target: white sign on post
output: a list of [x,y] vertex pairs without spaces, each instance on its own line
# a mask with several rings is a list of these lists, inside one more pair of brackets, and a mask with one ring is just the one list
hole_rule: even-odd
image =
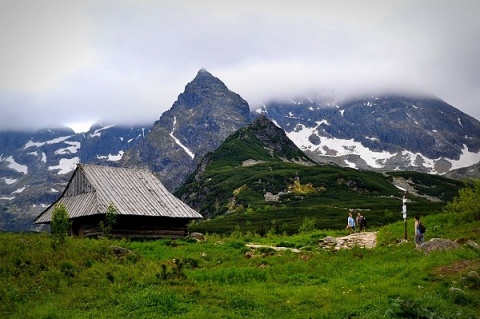
[[407,210],[406,205],[403,205],[402,207],[403,211],[402,209],[403,215],[403,219],[406,219],[407,217]]

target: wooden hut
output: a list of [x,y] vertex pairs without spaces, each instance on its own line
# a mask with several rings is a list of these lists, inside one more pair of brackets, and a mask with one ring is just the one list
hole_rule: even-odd
[[170,193],[155,176],[152,172],[142,169],[115,168],[106,166],[78,164],[61,197],[44,211],[34,220],[34,224],[47,224],[51,222],[53,210],[56,204],[62,204],[66,207],[71,223],[71,234],[82,237],[95,237],[103,234],[100,223],[105,217],[108,207],[112,204],[117,210],[117,220],[110,234],[117,237],[142,238],[180,238],[188,235],[188,223],[194,219],[202,219],[201,215]]

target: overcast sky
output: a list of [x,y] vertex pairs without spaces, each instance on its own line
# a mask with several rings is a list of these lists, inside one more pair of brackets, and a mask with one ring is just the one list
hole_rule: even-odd
[[69,125],[80,122],[152,123],[168,110],[201,68],[205,68],[248,102],[252,108],[274,97],[288,97],[313,91],[326,91],[342,94],[391,90],[422,92],[434,95],[466,113],[480,120],[480,0],[383,0],[249,1],[157,1],[151,0],[99,1],[1,0],[0,5],[0,130],[15,129],[36,129],[48,126]]

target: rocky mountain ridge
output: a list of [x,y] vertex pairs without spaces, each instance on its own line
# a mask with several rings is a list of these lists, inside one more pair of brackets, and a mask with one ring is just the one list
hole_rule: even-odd
[[305,99],[297,101],[270,102],[256,109],[256,113],[266,115],[286,131],[288,137],[307,154],[318,162],[333,162],[339,165],[362,169],[387,170],[411,170],[437,174],[443,174],[456,169],[480,163],[480,122],[439,99],[427,97],[389,96],[368,97],[349,100],[328,99],[318,100]]

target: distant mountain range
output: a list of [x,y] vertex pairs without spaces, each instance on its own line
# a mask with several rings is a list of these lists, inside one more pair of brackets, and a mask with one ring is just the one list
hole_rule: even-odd
[[130,167],[138,166],[151,168],[169,190],[174,191],[200,166],[205,155],[215,151],[231,135],[250,124],[259,115],[263,115],[285,131],[287,137],[309,158],[320,163],[328,163],[365,170],[389,171],[404,170],[443,174],[457,178],[479,176],[480,148],[480,122],[437,98],[389,95],[344,100],[332,97],[317,97],[270,102],[253,109],[237,94],[229,90],[222,81],[202,69],[179,96],[171,109],[163,113],[155,123],[134,127],[123,127],[119,125],[95,125],[89,132],[78,134],[66,129],[47,129],[36,132],[0,132],[0,230],[24,230],[32,228],[31,220],[60,195],[77,162]]
[[230,135],[222,145],[213,152],[206,155],[196,170],[174,194],[202,214],[205,219],[189,226],[191,230],[212,233],[230,233],[235,230],[261,234],[269,232],[292,234],[298,232],[305,219],[314,221],[316,228],[323,229],[327,228],[340,229],[345,227],[346,216],[352,211],[361,212],[368,217],[370,226],[379,226],[399,220],[403,195],[407,195],[408,211],[426,215],[442,211],[444,205],[453,198],[464,184],[459,181],[425,173],[413,172],[378,172],[341,167],[334,164],[318,164],[306,156],[287,136],[285,132],[264,116],[260,116],[249,125]]
[[257,113],[266,115],[287,132],[287,136],[308,155],[319,162],[333,162],[339,165],[362,169],[387,170],[411,170],[437,174],[443,174],[459,168],[470,166],[480,162],[480,122],[439,99],[390,95],[390,96],[365,97],[343,101],[325,98],[316,100],[308,99],[295,101],[271,102],[256,109]]

